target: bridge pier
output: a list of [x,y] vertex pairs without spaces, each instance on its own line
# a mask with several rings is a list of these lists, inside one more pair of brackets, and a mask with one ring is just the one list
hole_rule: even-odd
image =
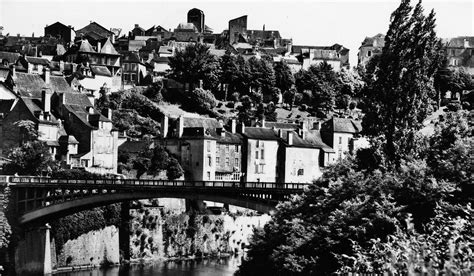
[[47,275],[52,273],[52,256],[51,252],[50,227],[47,223],[46,225],[25,230],[25,235],[23,240],[19,241],[15,254],[15,270],[18,275]]
[[186,212],[191,212],[193,211],[199,213],[204,213],[206,210],[206,206],[203,200],[190,199],[186,199],[185,203],[186,207]]
[[130,203],[131,202],[127,201],[121,203],[121,210],[120,214],[121,216],[119,230],[119,249],[121,253],[121,257],[126,261],[130,261]]

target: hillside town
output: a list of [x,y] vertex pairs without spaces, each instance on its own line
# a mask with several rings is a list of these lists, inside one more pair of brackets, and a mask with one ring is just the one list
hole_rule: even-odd
[[[190,8],[174,26],[141,26],[140,17],[126,30],[92,20],[85,27],[52,20],[41,35],[10,34],[11,25],[0,26],[0,275],[52,275],[78,276],[77,269],[100,275],[286,275],[470,275],[474,269],[472,227],[474,192],[472,181],[472,148],[474,92],[474,37],[471,33],[439,38],[435,11],[425,12],[421,1],[400,0],[398,8],[391,13],[387,33],[368,33],[359,38],[356,50],[338,41],[317,45],[301,44],[274,28],[250,28],[253,17],[224,18],[227,28],[217,33],[202,9]],[[347,4],[335,3],[341,13]],[[374,25],[382,23],[374,17]]]
[[[125,131],[119,131],[111,109],[99,110],[96,105],[102,94],[108,95],[147,86],[159,82],[169,90],[190,87],[173,80],[169,60],[193,43],[207,45],[210,56],[221,60],[225,55],[249,59],[268,60],[273,67],[280,63],[286,64],[293,74],[324,63],[328,65],[336,72],[351,70],[349,62],[349,50],[336,42],[332,45],[308,46],[293,44],[292,39],[281,37],[279,30],[247,30],[247,15],[229,20],[228,30],[214,34],[212,28],[206,25],[204,12],[195,8],[188,11],[187,22],[180,23],[172,30],[159,25],[143,28],[138,23],[128,32],[91,21],[89,25],[79,28],[57,22],[44,27],[44,35],[40,37],[2,34],[0,38],[0,90],[0,155],[4,163],[8,158],[8,151],[29,139],[18,122],[30,121],[39,141],[44,141],[54,160],[59,161],[62,168],[78,168],[101,174],[123,174],[118,165],[120,155],[140,152],[156,145],[162,146],[178,160],[185,173],[183,177],[190,180],[214,180],[310,183],[321,175],[324,168],[367,145],[367,140],[361,135],[362,127],[360,117],[353,112],[337,112],[333,114],[318,114],[296,107],[291,107],[289,114],[268,120],[263,116],[255,116],[248,122],[242,121],[236,116],[215,116],[192,114],[178,107],[168,113],[166,104],[158,103],[159,117],[156,121],[159,127],[157,135],[147,139],[132,137]],[[472,76],[474,72],[473,50],[474,37],[458,37],[448,40],[445,47],[449,68],[461,68]],[[365,67],[371,59],[379,54],[384,46],[384,34],[378,34],[371,37],[361,38],[362,42],[357,52],[359,69]],[[274,102],[280,115],[287,110],[282,95],[285,91],[280,91]],[[461,94],[448,93],[445,97],[460,100]],[[219,83],[223,89],[229,89],[229,84]],[[231,97],[226,95],[223,102]]]

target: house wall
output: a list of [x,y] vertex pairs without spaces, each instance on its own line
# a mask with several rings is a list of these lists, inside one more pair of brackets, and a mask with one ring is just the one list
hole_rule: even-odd
[[38,132],[39,136],[38,138],[39,140],[48,141],[57,141],[59,137],[58,136],[58,126],[54,125],[42,124],[38,124]]
[[118,140],[118,132],[112,132],[112,123],[108,122],[100,122],[99,125],[100,126],[98,130],[92,130],[92,145],[91,149],[92,155],[92,167],[99,167],[106,170],[109,173],[116,173],[117,171]]
[[353,137],[353,134],[349,133],[341,133],[335,132],[333,135],[332,147],[336,152],[335,156],[335,160],[337,160],[344,159],[350,150],[351,141]]
[[14,123],[21,120],[28,120],[35,121],[35,117],[31,114],[21,99],[5,117],[2,122],[2,135],[0,138],[0,147],[3,153],[4,152],[13,148],[21,145],[23,139],[22,134],[20,130]]
[[322,174],[319,167],[319,149],[315,148],[306,148],[290,147],[286,147],[285,150],[285,160],[284,158],[285,165],[283,183],[312,183],[315,179],[319,178]]
[[[276,182],[278,177],[277,172],[277,161],[278,145],[278,141],[270,140],[263,140],[247,139],[246,152],[246,180],[250,182]],[[265,152],[262,159],[262,149]],[[258,166],[258,170],[256,172],[256,165]],[[256,153],[258,150],[258,159]]]
[[12,92],[12,91],[7,88],[3,83],[0,83],[0,100],[9,100],[16,99],[16,97]]

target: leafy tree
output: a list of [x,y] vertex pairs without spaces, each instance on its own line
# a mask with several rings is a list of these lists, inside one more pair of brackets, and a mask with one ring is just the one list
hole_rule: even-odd
[[248,62],[250,70],[250,86],[254,93],[271,96],[272,92],[272,89],[275,85],[275,74],[272,66],[270,62],[265,59],[259,59],[251,57]]
[[7,154],[7,158],[11,160],[11,162],[4,164],[4,171],[8,174],[31,175],[40,175],[44,173],[49,173],[57,168],[57,163],[53,160],[48,146],[42,141],[28,141],[21,146],[13,149]]
[[171,74],[170,76],[176,80],[189,85],[189,91],[193,91],[195,84],[202,80],[204,83],[204,87],[208,89],[213,89],[217,87],[219,78],[220,70],[219,62],[209,51],[209,47],[200,43],[188,44],[183,51],[177,51],[174,57],[170,57],[169,64],[171,68]]
[[222,72],[220,78],[220,82],[228,85],[228,93],[232,94],[236,90],[238,79],[238,75],[237,73],[239,69],[236,61],[236,57],[232,55],[231,54],[230,52],[226,52],[226,53],[220,60],[220,65]]
[[189,108],[203,112],[210,112],[216,107],[217,103],[217,101],[214,96],[210,91],[199,88],[195,88],[192,92],[186,94],[185,97],[188,99],[185,103]]
[[169,180],[173,180],[178,178],[182,176],[184,173],[184,171],[178,161],[173,157],[169,159],[168,165],[166,173],[167,171],[167,177]]
[[296,89],[293,88],[283,93],[283,102],[289,105],[290,107],[290,111],[292,110],[293,106],[295,103],[295,98],[297,93]]
[[158,103],[162,101],[163,99],[163,95],[162,97],[161,90],[163,89],[163,85],[162,81],[161,81],[150,84],[144,91],[142,94],[151,100]]
[[363,127],[365,134],[373,137],[381,134],[385,137],[386,143],[384,149],[389,160],[397,163],[400,158],[408,154],[414,146],[413,142],[415,134],[422,126],[423,121],[430,111],[430,99],[434,94],[432,78],[436,71],[438,58],[436,46],[438,41],[434,30],[435,22],[435,15],[433,10],[428,16],[424,16],[421,1],[413,8],[408,0],[402,0],[400,6],[393,12],[389,29],[385,38],[385,44],[374,74],[375,81],[368,83],[366,99],[366,114],[363,121]]
[[289,67],[284,60],[279,62],[275,63],[274,67],[275,75],[275,84],[280,90],[284,92],[289,90],[295,83],[295,79]]
[[244,125],[249,125],[251,124],[251,120],[254,116],[254,113],[252,109],[253,105],[253,103],[250,97],[246,95],[241,97],[240,102],[241,100],[241,105],[237,107],[238,113],[238,118],[240,122],[246,124]]

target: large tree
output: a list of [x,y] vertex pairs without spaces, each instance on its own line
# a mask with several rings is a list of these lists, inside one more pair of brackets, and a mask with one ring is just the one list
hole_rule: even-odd
[[365,116],[363,122],[364,133],[372,138],[383,134],[385,141],[384,150],[389,161],[397,163],[401,157],[410,153],[414,146],[415,134],[422,126],[424,120],[430,111],[431,99],[434,95],[433,82],[433,76],[436,71],[438,62],[437,45],[438,40],[434,29],[435,25],[435,14],[433,10],[427,17],[423,13],[423,8],[420,1],[414,8],[410,5],[410,0],[402,0],[400,6],[392,13],[390,26],[385,38],[385,43],[373,76],[374,81],[368,83],[365,97],[366,105]]
[[282,93],[286,92],[287,91],[294,85],[295,81],[295,79],[292,73],[290,68],[286,63],[284,60],[281,61],[274,64],[275,78],[275,86],[279,88]]
[[219,62],[209,51],[209,46],[200,43],[188,44],[185,49],[181,51],[177,51],[174,57],[170,57],[171,77],[185,84],[189,84],[189,91],[192,91],[196,84],[202,79],[205,88],[210,89],[215,89],[218,85],[220,70]]

